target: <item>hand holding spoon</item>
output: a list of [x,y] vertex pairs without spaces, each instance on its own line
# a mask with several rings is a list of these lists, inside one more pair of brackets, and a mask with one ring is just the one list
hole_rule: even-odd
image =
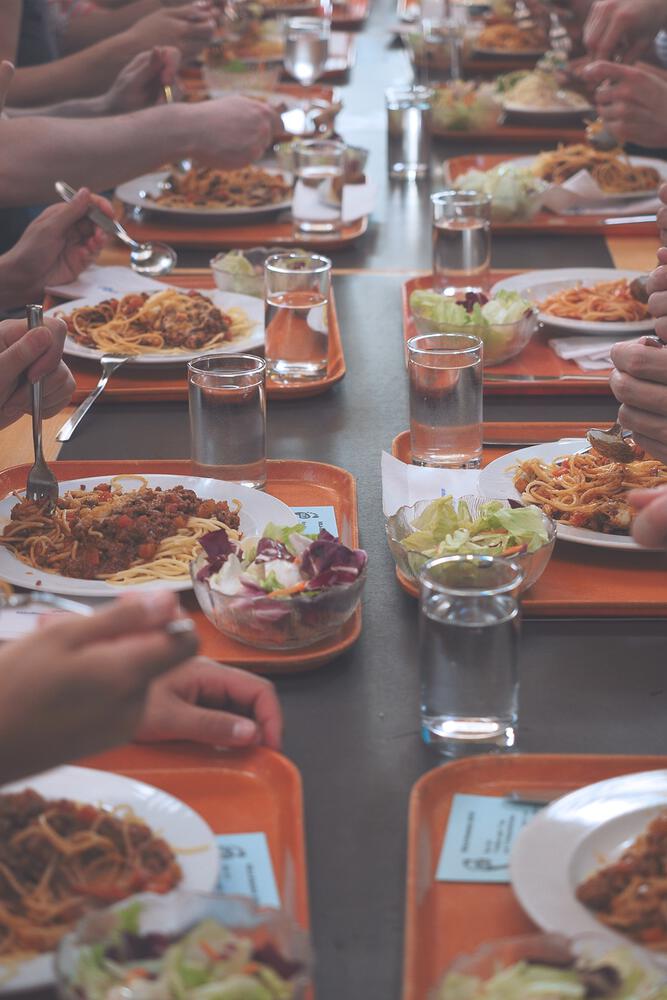
[[[140,243],[131,238],[122,225],[114,218],[110,218],[95,205],[91,205],[87,211],[86,215],[96,226],[125,243],[130,249],[130,265],[137,273],[151,277],[157,277],[169,273],[177,263],[177,256],[173,248],[162,242]],[[55,181],[55,188],[59,196],[66,202],[70,202],[76,194],[75,190],[63,181]]]

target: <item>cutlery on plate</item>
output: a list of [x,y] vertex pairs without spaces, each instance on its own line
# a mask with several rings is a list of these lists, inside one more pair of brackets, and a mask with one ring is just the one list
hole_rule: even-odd
[[129,360],[129,355],[105,354],[100,358],[102,373],[96,386],[67,421],[62,425],[57,434],[57,441],[64,442],[70,440],[79,424],[103,391],[113,373],[122,365]]
[[[118,239],[130,248],[130,264],[133,270],[140,274],[156,277],[169,273],[177,263],[177,256],[173,248],[162,242],[139,243],[130,236],[118,220],[109,217],[96,206],[91,204],[86,214],[93,223],[104,231]],[[63,181],[55,181],[55,188],[58,194],[64,201],[69,202],[76,195],[77,191]]]
[[[57,479],[45,461],[42,448],[42,378],[31,385],[32,405],[32,427],[35,461],[28,475],[26,490],[26,495],[28,499],[38,502],[47,502],[47,509],[52,511],[59,494]],[[39,305],[26,305],[28,330],[43,325],[43,308]]]
[[[94,607],[79,601],[72,600],[63,596],[42,591],[33,591],[25,593],[0,594],[0,610],[12,610],[24,608],[35,605],[40,605],[72,614],[76,614],[89,617],[94,614]],[[185,617],[172,620],[163,626],[163,631],[174,638],[189,635],[195,630],[195,625],[192,619]]]
[[596,376],[585,374],[534,375],[522,374],[496,374],[484,373],[484,382],[532,382],[555,381],[567,381],[578,380],[602,382],[609,382],[609,376]]

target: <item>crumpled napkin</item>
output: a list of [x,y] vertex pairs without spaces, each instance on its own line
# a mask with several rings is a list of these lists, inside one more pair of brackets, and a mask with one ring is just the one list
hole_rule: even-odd
[[581,170],[559,186],[552,183],[544,194],[542,205],[557,214],[609,215],[620,216],[625,215],[656,214],[661,204],[656,195],[641,199],[611,197],[603,192],[587,170]]
[[375,204],[376,186],[370,182],[359,184],[345,185],[339,202],[331,188],[330,182],[324,182],[316,187],[310,188],[297,182],[293,191],[292,212],[295,218],[307,220],[311,219],[325,222],[336,220],[340,215],[344,223],[350,222],[372,213]]
[[549,346],[557,356],[565,360],[572,360],[583,370],[600,370],[612,368],[612,364],[610,355],[611,349],[615,343],[629,339],[634,339],[638,335],[628,336],[595,337],[582,335],[548,340]]
[[383,451],[381,462],[383,509],[385,516],[392,516],[401,507],[406,505],[410,506],[422,500],[429,500],[448,495],[458,498],[479,493],[479,482],[480,470],[431,468],[409,465]]

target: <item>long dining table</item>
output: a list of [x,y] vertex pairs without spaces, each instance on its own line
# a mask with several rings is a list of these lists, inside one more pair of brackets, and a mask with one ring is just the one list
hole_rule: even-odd
[[[369,573],[363,607],[363,630],[356,644],[336,660],[315,671],[276,680],[285,715],[285,752],[299,767],[304,783],[308,872],[318,1000],[386,1000],[400,996],[408,796],[416,779],[443,761],[422,743],[419,727],[419,669],[417,649],[417,603],[398,587],[384,535],[379,456],[409,423],[401,312],[401,284],[408,276],[430,270],[429,194],[443,184],[438,164],[446,157],[469,151],[464,134],[456,143],[434,142],[432,177],[419,183],[391,182],[386,171],[384,87],[410,75],[407,57],[390,30],[396,13],[392,0],[375,0],[368,22],[357,38],[357,57],[350,81],[340,88],[344,106],[337,125],[346,141],[371,148],[368,172],[378,188],[376,208],[367,234],[350,248],[334,253],[334,283],[348,375],[326,394],[310,399],[271,402],[268,409],[269,456],[329,462],[349,470],[357,478],[361,543],[369,554]],[[526,619],[521,644],[518,749],[524,753],[661,754],[667,750],[666,621],[662,618],[576,618]],[[104,396],[58,456],[64,460],[189,458],[188,410],[186,402],[105,403]],[[493,237],[492,267],[505,270],[565,266],[652,267],[658,238],[541,235]],[[485,421],[579,421],[601,426],[614,421],[617,407],[612,395],[516,395],[485,398]],[[29,459],[28,427],[0,434],[0,455],[4,467]],[[181,253],[182,268],[205,268],[212,253],[193,251]],[[59,454],[53,433],[63,416],[49,422],[46,448],[51,459]],[[115,262],[123,258],[114,248],[103,259]],[[538,151],[538,144],[525,144],[518,152]]]

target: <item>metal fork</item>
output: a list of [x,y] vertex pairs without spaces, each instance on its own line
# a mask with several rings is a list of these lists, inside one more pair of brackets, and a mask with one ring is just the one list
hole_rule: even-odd
[[61,442],[69,441],[81,421],[104,390],[111,375],[122,365],[129,360],[129,355],[104,354],[100,359],[102,367],[102,373],[96,386],[81,404],[71,417],[63,424],[57,434],[57,440]]
[[[28,499],[38,502],[46,502],[47,509],[53,510],[59,494],[57,479],[45,461],[42,448],[42,378],[31,386],[32,402],[32,426],[35,461],[28,475],[26,493]],[[43,325],[43,310],[41,305],[26,305],[28,330]]]

